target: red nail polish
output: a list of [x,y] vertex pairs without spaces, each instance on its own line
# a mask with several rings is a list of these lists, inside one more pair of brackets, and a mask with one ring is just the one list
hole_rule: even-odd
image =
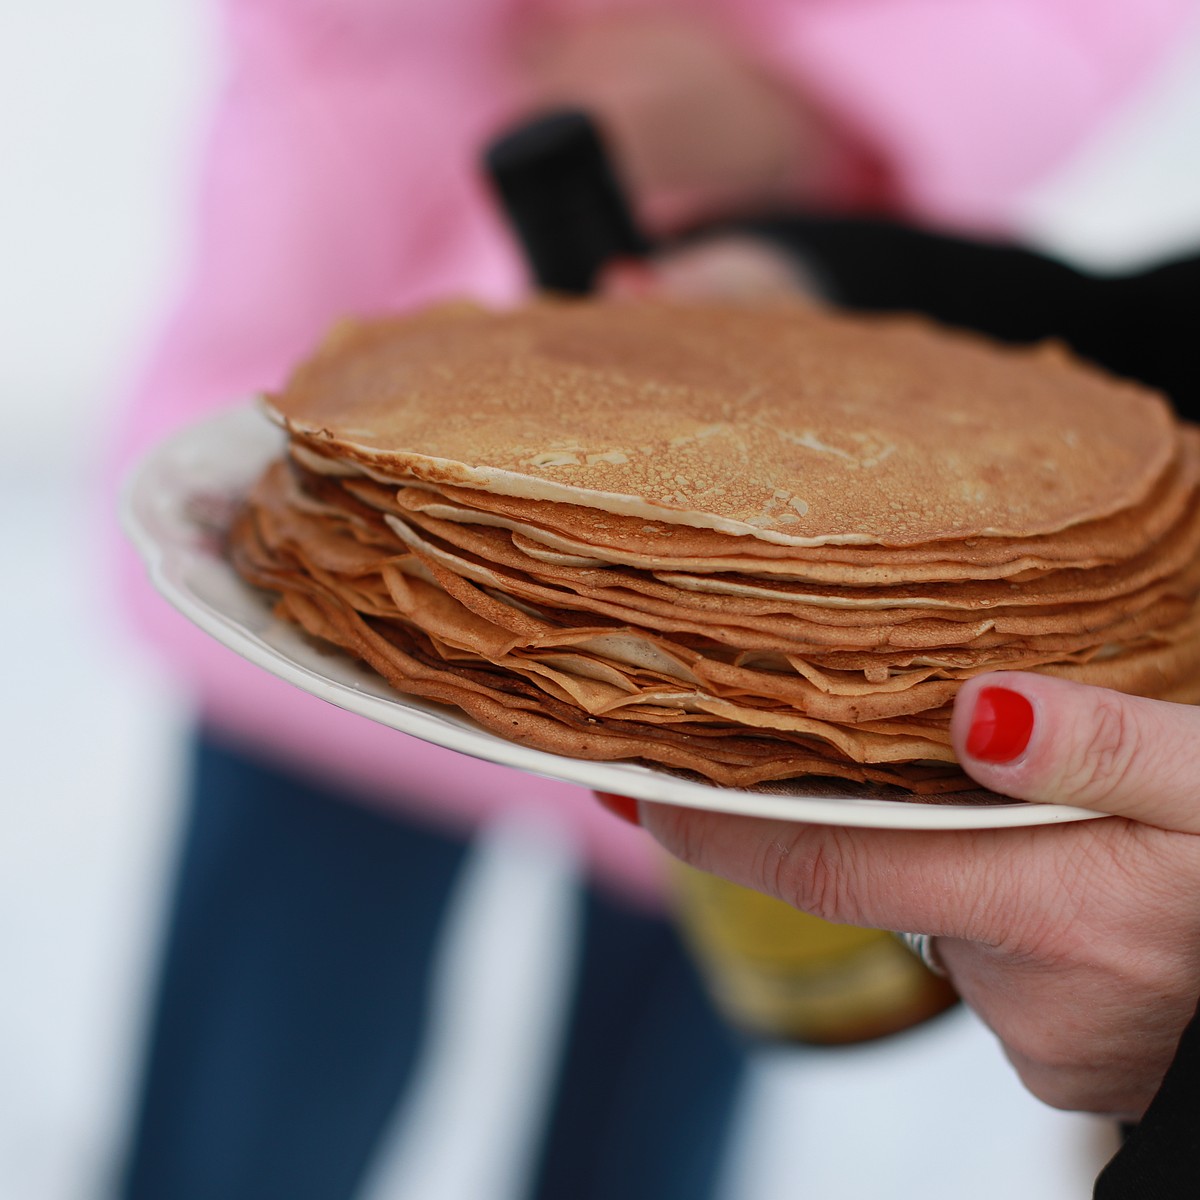
[[635,826],[640,826],[640,821],[637,801],[628,797],[612,794],[596,792],[594,794],[599,803],[606,809],[621,819]]
[[977,696],[966,744],[968,754],[985,762],[994,763],[1007,763],[1015,759],[1026,749],[1033,731],[1034,713],[1030,701],[1020,693],[1002,687],[985,687]]

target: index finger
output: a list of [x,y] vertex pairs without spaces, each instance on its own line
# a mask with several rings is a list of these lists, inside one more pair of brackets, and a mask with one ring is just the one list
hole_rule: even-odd
[[640,808],[641,824],[673,855],[692,865],[780,899],[825,920],[874,928],[908,930],[993,944],[1004,941],[1036,898],[1033,892],[1058,876],[1040,868],[1067,851],[1064,842],[1094,836],[1098,822],[1024,829],[946,831],[884,830],[789,823],[643,802]]

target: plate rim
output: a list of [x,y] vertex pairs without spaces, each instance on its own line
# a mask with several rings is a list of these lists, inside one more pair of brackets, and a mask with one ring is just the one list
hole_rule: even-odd
[[[1107,814],[1066,805],[1022,802],[971,806],[858,797],[785,796],[729,788],[683,779],[640,764],[570,758],[507,741],[476,725],[464,714],[396,693],[394,698],[371,694],[292,657],[195,592],[186,579],[186,567],[201,560],[175,533],[203,531],[179,512],[175,531],[160,511],[172,492],[157,490],[165,468],[190,457],[210,439],[261,442],[254,469],[258,471],[283,444],[283,436],[252,403],[229,407],[180,429],[157,444],[136,463],[120,491],[120,520],[155,589],[194,625],[237,654],[288,683],[355,714],[452,751],[587,788],[627,794],[641,800],[762,818],[845,827],[934,831],[1019,828],[1105,818]],[[228,563],[213,558],[201,565],[217,568],[249,594],[253,592]],[[186,470],[170,471],[180,502],[188,495]],[[254,476],[248,468],[240,483],[248,485]],[[226,493],[232,495],[234,480],[224,480]],[[366,669],[347,657],[348,667]]]

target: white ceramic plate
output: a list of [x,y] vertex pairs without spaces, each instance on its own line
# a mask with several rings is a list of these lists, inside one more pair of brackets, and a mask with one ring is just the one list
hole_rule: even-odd
[[265,464],[281,450],[282,436],[255,408],[248,406],[222,414],[173,437],[149,455],[133,475],[123,497],[123,521],[160,593],[200,628],[247,659],[291,683],[342,708],[427,741],[475,757],[592,788],[647,800],[774,818],[848,826],[917,829],[1001,828],[1084,820],[1099,814],[1071,807],[999,801],[984,792],[956,796],[953,803],[920,803],[864,794],[862,789],[821,778],[753,791],[722,788],[636,765],[586,761],[551,754],[498,738],[453,709],[398,694],[370,670],[340,652],[320,647],[292,626],[273,617],[270,597],[242,582],[222,554],[223,533],[237,502]]

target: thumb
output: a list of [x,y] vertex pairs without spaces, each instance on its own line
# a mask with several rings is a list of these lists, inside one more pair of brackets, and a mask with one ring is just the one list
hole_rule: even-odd
[[1034,673],[1006,672],[980,676],[965,683],[957,695],[951,727],[952,742],[961,765],[981,784],[1004,795],[1029,801],[1068,804],[1121,816],[1173,830],[1200,834],[1200,708],[1142,698]]

